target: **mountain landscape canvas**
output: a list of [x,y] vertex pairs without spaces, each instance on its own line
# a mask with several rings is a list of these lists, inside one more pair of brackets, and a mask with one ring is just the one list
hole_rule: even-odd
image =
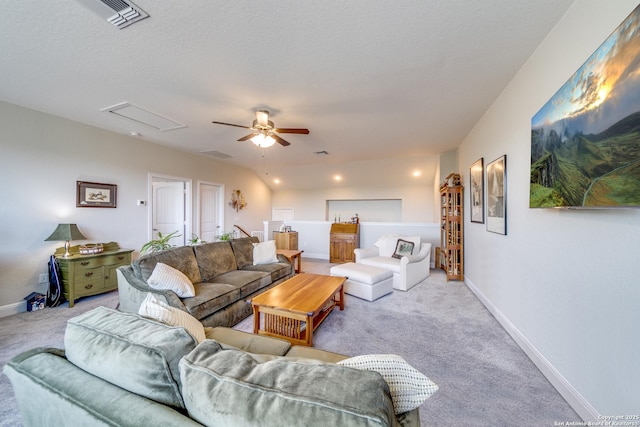
[[612,34],[541,109],[532,119],[531,152],[530,208],[559,207],[640,207],[640,6],[638,6]]

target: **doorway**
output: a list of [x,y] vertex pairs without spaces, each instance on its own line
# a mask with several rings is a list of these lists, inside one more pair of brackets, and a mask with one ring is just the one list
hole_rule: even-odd
[[154,174],[149,175],[150,200],[149,219],[150,228],[148,233],[150,240],[158,238],[159,234],[166,235],[177,231],[176,236],[172,237],[169,243],[175,246],[184,246],[190,237],[192,228],[191,219],[191,180],[183,178]]
[[197,231],[196,233],[201,240],[207,242],[211,242],[216,241],[217,237],[224,233],[224,185],[221,184],[199,181],[197,183]]

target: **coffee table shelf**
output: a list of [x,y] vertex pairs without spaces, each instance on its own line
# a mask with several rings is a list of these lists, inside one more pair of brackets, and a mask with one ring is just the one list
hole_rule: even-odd
[[313,333],[337,305],[342,311],[344,307],[344,283],[347,279],[342,277],[307,274],[300,274],[257,296],[251,301],[254,315],[254,333],[269,336],[286,339],[293,344],[312,346],[313,340]]

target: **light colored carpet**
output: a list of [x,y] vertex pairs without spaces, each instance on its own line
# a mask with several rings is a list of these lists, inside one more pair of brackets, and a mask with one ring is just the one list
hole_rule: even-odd
[[[314,347],[349,355],[390,353],[399,354],[440,386],[439,391],[421,406],[421,421],[424,426],[553,426],[555,421],[581,421],[577,415],[465,285],[460,282],[446,282],[443,272],[433,269],[429,278],[407,292],[397,291],[374,302],[369,302],[347,295],[345,311],[334,310],[314,334]],[[113,308],[117,307],[117,291],[106,294],[82,299],[72,309],[65,306],[0,318],[0,366],[4,365],[10,358],[27,349],[39,346],[62,347],[66,320],[100,305]],[[0,426],[22,426],[21,421],[7,376],[0,375]],[[331,264],[325,261],[303,259],[303,270],[309,273],[328,274]],[[241,330],[252,332],[252,316],[235,326]]]

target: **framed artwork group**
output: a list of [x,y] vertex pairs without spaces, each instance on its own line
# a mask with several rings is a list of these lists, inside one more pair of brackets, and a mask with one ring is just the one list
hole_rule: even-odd
[[[471,222],[478,223],[485,223],[485,209],[486,211],[486,227],[487,231],[507,235],[506,222],[506,155],[503,155],[489,163],[484,168],[484,158],[479,159],[470,166],[470,192]],[[486,178],[486,191],[487,199],[485,204],[485,176]]]

